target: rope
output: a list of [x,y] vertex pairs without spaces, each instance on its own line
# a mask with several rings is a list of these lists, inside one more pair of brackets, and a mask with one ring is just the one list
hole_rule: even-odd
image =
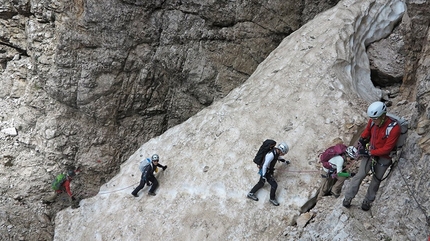
[[304,172],[308,173],[319,172],[318,170],[286,170],[286,172],[295,172],[300,173]]
[[104,194],[107,194],[116,192],[121,191],[125,189],[127,189],[134,186],[140,182],[136,182],[138,183],[135,183],[129,186],[115,190],[103,192],[97,193],[102,195]]

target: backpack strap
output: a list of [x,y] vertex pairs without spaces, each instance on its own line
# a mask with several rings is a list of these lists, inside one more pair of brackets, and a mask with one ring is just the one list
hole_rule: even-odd
[[[391,131],[394,127],[395,126],[397,125],[397,120],[390,118],[392,117],[387,116],[385,116],[391,120],[391,123],[387,126],[385,134],[385,137],[383,138],[387,138],[389,135]],[[372,122],[370,128],[372,128],[375,124],[372,120]]]
[[395,126],[397,125],[397,121],[392,119],[393,118],[389,118],[391,119],[391,123],[387,126],[385,136],[386,139],[388,137],[391,131],[394,127]]

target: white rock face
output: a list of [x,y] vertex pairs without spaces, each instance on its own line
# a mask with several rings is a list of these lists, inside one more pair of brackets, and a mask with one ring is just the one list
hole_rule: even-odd
[[[146,143],[122,165],[120,173],[101,188],[97,196],[81,201],[79,209],[67,209],[59,213],[56,218],[55,240],[275,240],[300,213],[301,207],[314,196],[320,180],[315,162],[318,153],[337,137],[348,143],[361,125],[366,122],[365,111],[369,102],[378,99],[382,93],[371,85],[368,60],[365,51],[366,45],[387,35],[404,11],[404,3],[396,0],[368,1],[342,1],[334,8],[321,14],[287,38],[259,66],[246,83],[232,91],[228,96],[200,112],[185,122]],[[275,207],[268,202],[270,188],[268,184],[256,194],[260,199],[257,203],[246,198],[246,194],[258,180],[257,167],[251,162],[261,142],[266,138],[287,142],[291,148],[285,159],[292,160],[290,165],[277,164],[278,200],[281,206]],[[139,181],[140,175],[138,166],[141,156],[147,157],[154,153],[160,154],[160,163],[168,165],[168,170],[157,173],[160,186],[155,197],[146,195],[147,186],[141,192],[137,199],[130,194]],[[349,235],[341,232],[326,235],[326,241],[336,236],[336,240],[345,240]],[[289,240],[298,240],[300,232],[291,233]],[[346,215],[342,220],[347,221]]]

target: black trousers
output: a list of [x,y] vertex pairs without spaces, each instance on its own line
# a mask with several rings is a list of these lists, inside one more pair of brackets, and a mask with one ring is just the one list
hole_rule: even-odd
[[[275,199],[276,195],[277,186],[278,186],[276,181],[272,175],[267,174],[266,177],[267,181],[270,185],[271,186],[270,195],[270,199]],[[251,190],[250,193],[255,193],[264,186],[265,182],[265,181],[261,175],[259,181]]]
[[[150,189],[149,192],[155,192],[156,188],[157,189],[159,184],[156,178],[154,178],[156,177],[151,175],[151,176],[148,177],[148,182],[149,180],[152,184]],[[132,193],[133,195],[137,195],[138,192],[142,189],[143,189],[147,181],[145,179],[144,181],[143,172],[142,174],[139,186],[134,189]]]

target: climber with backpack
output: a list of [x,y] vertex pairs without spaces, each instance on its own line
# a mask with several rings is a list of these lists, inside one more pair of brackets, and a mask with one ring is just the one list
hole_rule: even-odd
[[44,199],[44,203],[51,203],[55,201],[58,195],[62,194],[63,193],[67,193],[69,202],[70,203],[72,207],[77,207],[76,199],[73,195],[71,191],[70,184],[74,177],[81,171],[78,169],[74,170],[70,170],[65,173],[58,174],[51,184],[51,187],[54,192],[52,195]]
[[359,169],[357,173],[352,179],[345,193],[345,197],[343,201],[343,206],[347,208],[351,207],[351,202],[358,192],[360,185],[371,169],[373,174],[373,175],[366,194],[361,206],[362,210],[366,211],[370,210],[372,201],[374,201],[381,182],[386,171],[392,163],[392,158],[389,154],[397,147],[399,138],[402,133],[400,124],[393,118],[387,116],[387,108],[384,102],[377,101],[368,106],[367,113],[369,119],[365,129],[361,135],[357,145],[359,160],[361,161]]
[[349,177],[353,177],[355,173],[346,172],[347,167],[346,163],[348,163],[348,166],[352,164],[352,162],[356,157],[357,153],[357,149],[353,146],[346,147],[344,144],[337,144],[326,149],[320,156],[320,161],[323,165],[323,169],[321,174],[324,179],[318,193],[317,200],[319,200],[324,196],[331,195],[337,198],[340,196],[340,193],[345,180]]
[[289,146],[285,143],[281,143],[275,148],[276,142],[270,139],[265,141],[258,151],[254,161],[259,169],[259,173],[260,177],[259,181],[251,190],[247,195],[248,198],[257,201],[259,200],[255,194],[257,191],[263,187],[266,181],[270,184],[271,188],[270,193],[270,202],[276,206],[280,206],[276,198],[277,183],[274,176],[275,165],[277,161],[286,162],[282,157],[284,155],[289,151]]
[[158,172],[158,167],[162,168],[164,172],[168,166],[159,164],[159,155],[157,154],[153,154],[149,162],[146,160],[142,160],[139,166],[140,171],[142,172],[139,186],[134,189],[131,194],[135,197],[138,197],[138,192],[142,189],[144,188],[145,184],[151,187],[148,193],[148,195],[152,196],[156,195],[155,191],[158,187],[159,184],[158,181],[154,175],[154,172]]

